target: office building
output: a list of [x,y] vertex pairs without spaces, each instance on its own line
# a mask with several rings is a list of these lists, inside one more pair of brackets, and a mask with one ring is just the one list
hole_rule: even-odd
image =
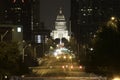
[[94,0],[96,1],[90,0],[71,0],[71,29],[73,33],[73,34],[76,38],[78,43],[83,44],[89,43],[89,40],[92,35],[94,35],[94,34],[98,28],[99,27],[108,20],[109,20],[111,16],[114,16],[119,17],[120,13],[120,1],[118,0]]

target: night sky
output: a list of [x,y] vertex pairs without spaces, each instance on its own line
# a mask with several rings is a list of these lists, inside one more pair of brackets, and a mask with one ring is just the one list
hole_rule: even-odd
[[68,20],[70,16],[70,0],[41,0],[40,9],[40,18],[41,22],[44,22],[45,23],[45,27],[49,29],[53,29],[54,27],[55,20],[61,6],[63,10],[63,12],[64,14],[67,21],[68,21]]

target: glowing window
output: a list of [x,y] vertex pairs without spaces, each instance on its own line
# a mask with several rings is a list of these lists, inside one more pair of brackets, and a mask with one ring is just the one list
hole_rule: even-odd
[[41,35],[35,35],[35,42],[37,43],[41,43]]
[[18,27],[17,30],[17,32],[21,32],[21,27]]

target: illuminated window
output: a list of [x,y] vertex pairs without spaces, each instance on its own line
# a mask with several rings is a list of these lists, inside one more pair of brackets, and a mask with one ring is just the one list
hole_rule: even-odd
[[41,43],[41,35],[35,35],[35,42],[37,43]]
[[21,32],[21,27],[18,27],[17,30],[17,32]]
[[83,15],[84,16],[86,16],[85,12]]
[[83,11],[83,9],[80,10]]

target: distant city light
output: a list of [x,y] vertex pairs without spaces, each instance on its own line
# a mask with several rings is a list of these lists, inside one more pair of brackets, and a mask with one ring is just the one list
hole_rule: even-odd
[[41,43],[41,35],[35,35],[35,40],[37,43]]
[[73,69],[73,65],[72,64],[71,69]]
[[62,66],[63,69],[66,67]]
[[17,30],[17,32],[21,32],[21,27],[18,27]]
[[120,78],[118,77],[116,77],[111,80],[120,80]]
[[24,3],[24,0],[21,1]]
[[82,66],[79,66],[80,69],[82,69]]
[[115,20],[115,17],[111,17],[111,20]]
[[63,53],[64,52],[70,51],[68,49],[64,47],[65,48],[60,48],[55,50],[53,55],[56,56]]
[[41,43],[41,37],[42,36],[38,35],[38,43]]
[[17,2],[15,1],[17,0],[13,0],[13,3]]
[[83,9],[80,10],[83,11]]
[[56,58],[59,59],[58,55]]
[[86,16],[85,12],[83,15],[84,16]]
[[91,51],[93,51],[93,48],[90,48]]
[[[26,1],[22,0],[21,0],[23,4],[25,2]],[[17,0],[13,0],[13,3],[17,2],[15,1]]]
[[72,59],[72,56],[68,57],[71,59]]
[[66,56],[62,57],[65,59],[66,59]]
[[68,68],[68,65],[66,65],[66,68]]

